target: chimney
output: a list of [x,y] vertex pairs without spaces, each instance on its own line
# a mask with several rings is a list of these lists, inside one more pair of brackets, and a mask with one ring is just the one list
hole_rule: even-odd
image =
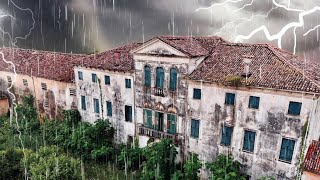
[[250,67],[252,60],[254,57],[255,56],[242,56],[243,58],[244,67],[244,71],[242,75],[243,76],[246,78],[246,83],[247,81],[247,77],[248,79],[251,75],[250,71]]

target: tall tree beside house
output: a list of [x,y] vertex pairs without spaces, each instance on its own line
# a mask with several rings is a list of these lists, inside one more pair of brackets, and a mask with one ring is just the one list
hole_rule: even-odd
[[16,128],[18,128],[25,133],[30,133],[33,131],[37,131],[40,127],[40,122],[37,116],[37,111],[35,106],[34,105],[35,101],[34,96],[30,95],[27,95],[23,97],[22,102],[21,104],[17,105],[16,111],[17,113],[17,118],[18,124],[15,124]]

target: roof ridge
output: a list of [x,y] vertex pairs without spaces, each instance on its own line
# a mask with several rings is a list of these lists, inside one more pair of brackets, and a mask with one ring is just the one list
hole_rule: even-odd
[[3,49],[18,50],[26,52],[38,52],[46,54],[54,54],[69,55],[85,55],[85,56],[89,54],[84,54],[72,53],[68,53],[57,51],[42,50],[34,49],[21,48],[5,47],[0,47],[0,52]]

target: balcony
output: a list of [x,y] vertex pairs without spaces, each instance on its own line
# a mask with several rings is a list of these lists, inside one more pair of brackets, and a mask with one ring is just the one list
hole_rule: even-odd
[[158,87],[154,87],[154,94],[155,96],[159,96],[164,97],[165,96],[164,91],[165,93],[164,89]]
[[169,138],[175,138],[176,135],[167,133],[165,132],[159,131],[149,128],[142,126],[144,125],[139,125],[138,130],[139,135],[143,135],[151,137],[160,139]]

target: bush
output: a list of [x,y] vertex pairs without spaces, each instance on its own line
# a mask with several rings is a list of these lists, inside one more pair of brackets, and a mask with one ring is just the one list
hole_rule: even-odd
[[238,180],[245,179],[245,177],[240,173],[240,169],[241,165],[238,161],[234,161],[232,156],[226,156],[222,154],[220,154],[214,162],[210,163],[207,164],[207,168],[211,171],[212,175],[211,180],[221,179]]
[[55,147],[42,147],[37,153],[33,152],[27,153],[26,161],[21,162],[27,164],[29,174],[29,177],[35,180],[40,179],[71,179],[69,180],[81,179],[80,160],[69,157],[63,154]]
[[34,97],[31,95],[26,95],[28,96],[24,96],[22,100],[22,104],[17,105],[16,112],[17,110],[17,117],[19,125],[19,130],[23,131],[25,133],[30,133],[36,131],[38,131],[40,127],[40,122],[38,118],[36,107],[34,105]]
[[23,166],[21,166],[20,161],[23,159],[24,155],[22,150],[20,149],[15,149],[11,148],[4,151],[0,151],[0,167],[1,171],[0,175],[0,179],[13,179],[11,180],[18,179],[22,179],[23,175]]
[[184,170],[186,178],[186,179],[191,180],[197,180],[198,178],[198,173],[200,172],[199,168],[200,169],[202,165],[201,162],[200,162],[197,154],[191,154],[190,158],[188,159],[184,165]]

